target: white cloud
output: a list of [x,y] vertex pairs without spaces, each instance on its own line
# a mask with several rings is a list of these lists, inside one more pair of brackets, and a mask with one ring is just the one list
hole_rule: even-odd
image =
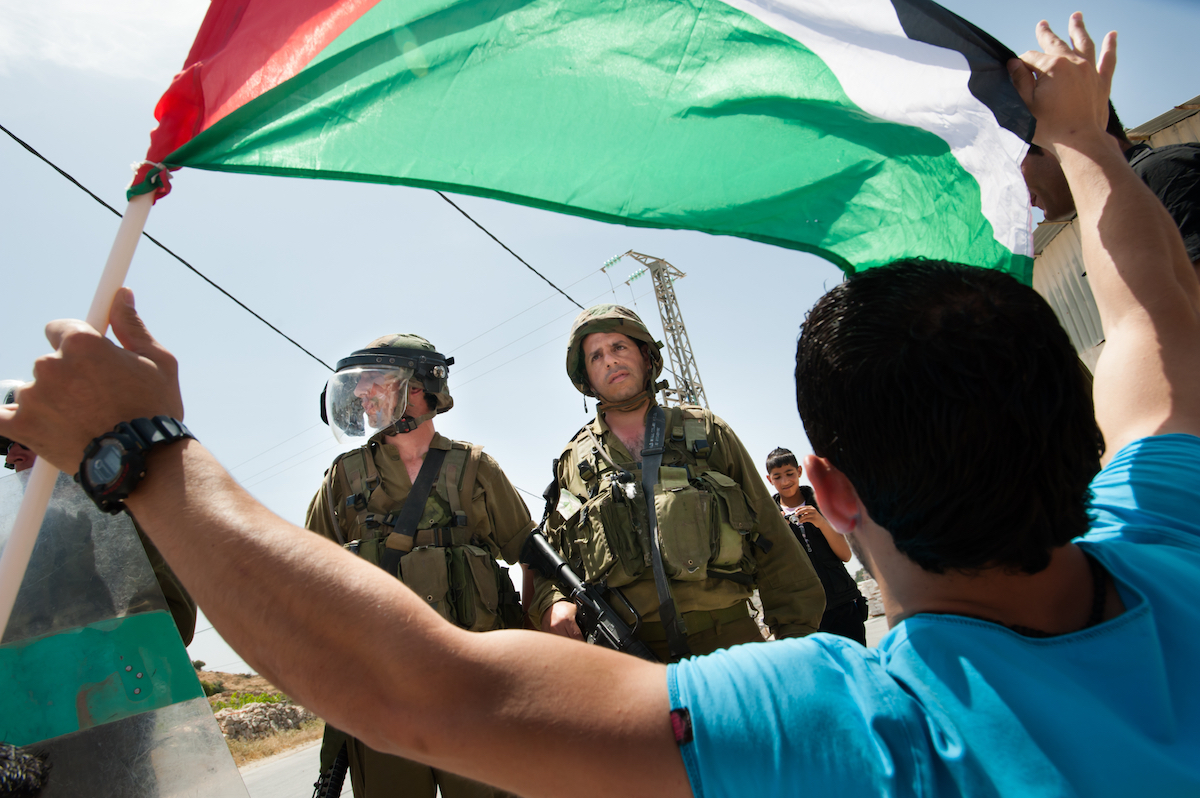
[[144,79],[164,84],[181,67],[208,6],[207,0],[0,0],[0,74],[50,64],[126,78]]

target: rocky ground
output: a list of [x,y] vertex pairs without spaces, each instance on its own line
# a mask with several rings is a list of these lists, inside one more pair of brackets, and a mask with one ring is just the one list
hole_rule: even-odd
[[198,669],[196,673],[200,681],[222,686],[222,691],[210,697],[210,704],[220,700],[228,701],[234,692],[262,694],[269,694],[281,692],[277,688],[261,676],[254,674],[238,674]]
[[[261,676],[253,674],[239,674],[197,669],[197,676],[202,682],[221,689],[207,698],[236,763],[240,768],[250,762],[273,756],[320,740],[324,724],[305,708],[285,701],[253,702],[244,700],[246,695],[276,696],[280,694],[279,689]],[[240,708],[227,708],[229,704],[234,703],[235,694],[241,694]]]

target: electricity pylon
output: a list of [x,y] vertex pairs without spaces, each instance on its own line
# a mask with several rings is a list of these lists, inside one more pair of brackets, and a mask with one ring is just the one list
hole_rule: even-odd
[[[688,404],[708,408],[706,398],[696,362],[673,286],[674,281],[687,275],[664,260],[629,250],[623,254],[640,262],[645,267],[633,273],[625,282],[629,283],[647,273],[652,276],[668,357],[668,369],[673,374],[675,387],[666,387],[661,394],[664,406]],[[611,259],[605,268],[612,265],[618,259]]]

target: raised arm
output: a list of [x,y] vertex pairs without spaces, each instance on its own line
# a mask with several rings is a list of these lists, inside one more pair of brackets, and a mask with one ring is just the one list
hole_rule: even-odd
[[[653,796],[686,796],[690,790],[670,723],[665,666],[534,632],[508,631],[474,634],[453,627],[397,580],[319,536],[301,532],[251,498],[198,442],[186,441],[152,450],[146,477],[126,503],[225,639],[265,676],[332,723],[376,749],[409,757],[529,796],[611,795],[617,778],[623,793]],[[120,349],[80,322],[54,322],[47,331],[58,352],[37,361],[34,382],[17,406],[0,407],[0,434],[24,440],[58,467],[74,473],[88,441],[123,420],[156,415],[182,416],[174,358],[149,336],[123,289],[114,302],[111,325],[125,349]]]
[[1069,19],[1070,45],[1055,35],[1043,20],[1036,31],[1044,53],[1030,52],[1011,64],[1014,80],[1038,122],[1035,142],[1058,157],[1076,201],[1085,262],[1107,339],[1094,376],[1095,416],[1107,442],[1106,459],[1137,437],[1175,432],[1200,435],[1200,289],[1177,228],[1166,210],[1126,163],[1113,138],[1105,133],[1106,103],[1116,60],[1116,33],[1106,35],[1098,55],[1078,12]]

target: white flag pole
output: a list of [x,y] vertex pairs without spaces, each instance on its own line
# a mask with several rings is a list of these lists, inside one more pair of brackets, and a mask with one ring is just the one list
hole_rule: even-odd
[[[5,630],[44,516],[47,505],[59,472],[45,459],[39,457],[34,466],[9,538],[0,557],[0,630]],[[153,203],[153,192],[137,196],[130,200],[119,228],[86,319],[88,324],[102,333],[108,330],[109,311],[116,292],[123,284]]]

